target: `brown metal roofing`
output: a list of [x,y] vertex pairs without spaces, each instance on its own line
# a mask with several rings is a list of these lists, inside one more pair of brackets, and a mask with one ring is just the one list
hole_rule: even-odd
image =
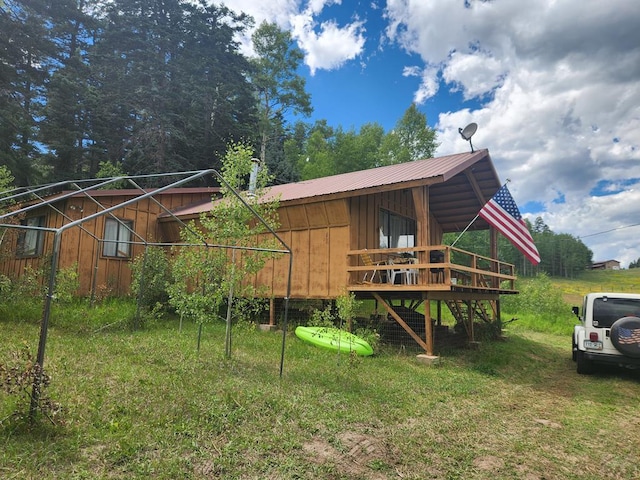
[[[348,196],[366,194],[370,191],[382,189],[387,190],[401,189],[422,185],[431,185],[430,194],[431,210],[436,215],[446,231],[451,228],[455,230],[459,223],[481,208],[482,203],[477,194],[483,195],[485,201],[491,198],[500,186],[500,184],[487,150],[457,154],[358,171],[270,187],[264,198],[279,197],[280,203],[301,201],[306,199],[326,197],[337,198]],[[179,209],[173,212],[177,216],[191,217],[207,211],[211,208],[211,202],[207,201],[199,204]],[[456,211],[456,215],[452,217],[453,223],[446,221],[447,215],[452,214],[446,206],[450,204]],[[474,178],[478,191],[474,191],[469,176]],[[458,176],[458,180],[450,181]],[[441,208],[433,208],[441,204]]]
[[474,163],[484,156],[488,154],[487,150],[476,152],[459,154],[392,165],[320,178],[272,187],[266,196],[268,197],[280,195],[280,201],[285,202],[299,199],[366,190],[372,188],[396,185],[400,188],[407,188],[405,184],[409,182],[418,182],[425,184],[445,181]]

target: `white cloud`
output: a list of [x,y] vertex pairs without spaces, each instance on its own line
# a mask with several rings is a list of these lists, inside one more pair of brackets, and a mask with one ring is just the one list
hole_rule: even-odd
[[330,6],[334,4],[338,5],[341,4],[341,0],[309,0],[307,6],[307,11],[314,15],[321,13],[324,8]]
[[414,102],[420,105],[437,94],[439,87],[438,72],[438,68],[434,67],[427,67],[422,72],[420,85],[414,96]]
[[292,37],[297,40],[300,47],[305,53],[305,62],[309,67],[313,76],[318,69],[332,70],[340,67],[346,62],[355,58],[363,52],[365,42],[363,22],[357,20],[341,28],[335,21],[322,22],[319,26],[319,32],[316,31],[316,24],[313,11],[310,9],[303,13],[291,17]]
[[[227,0],[221,1],[215,0],[210,3],[218,4],[222,3],[234,12],[238,13],[242,12],[252,16],[255,21],[255,27],[264,21],[275,23],[281,28],[288,30],[290,29],[290,17],[298,13],[299,9],[299,0],[271,0],[262,2],[258,2],[254,0]],[[253,55],[253,49],[251,43],[251,37],[252,31],[237,39],[240,43],[242,53],[249,56]]]
[[[470,8],[464,8],[464,2],[401,0],[388,0],[386,14],[389,24],[386,34],[408,52],[421,56],[426,73],[415,95],[416,101],[425,100],[440,90],[433,82],[440,74],[440,89],[458,90],[469,103],[469,108],[440,114],[438,121],[440,154],[462,151],[466,147],[457,130],[473,121],[480,126],[472,141],[475,148],[489,148],[500,177],[512,179],[510,187],[519,205],[538,201],[543,207],[539,213],[553,231],[582,235],[640,223],[638,215],[640,171],[640,43],[636,32],[640,21],[640,9],[631,1],[568,0],[557,2],[550,0],[480,2],[470,1]],[[584,238],[597,259],[617,258],[625,264],[640,257],[640,226]]]
[[[274,22],[282,29],[291,31],[292,36],[305,55],[305,63],[310,69],[312,76],[319,69],[333,70],[362,54],[365,43],[365,33],[364,22],[356,19],[345,25],[341,26],[334,20],[325,21],[318,24],[316,19],[323,11],[328,6],[341,4],[341,0],[309,0],[302,9],[300,0],[271,0],[267,2],[257,2],[253,0],[226,0],[224,4],[234,11],[246,13],[254,17],[257,26],[263,21]],[[239,39],[242,53],[251,56],[253,52],[250,37],[252,32],[248,32],[245,36]]]
[[415,66],[405,66],[403,69],[402,75],[406,77],[417,77],[421,75],[421,73],[422,69],[418,66],[413,65]]
[[438,77],[439,69],[435,67],[429,67],[423,68],[413,65],[413,66],[404,66],[402,73],[403,77],[420,77],[420,84],[417,91],[414,94],[414,102],[420,105],[437,94],[439,87],[439,81]]
[[222,3],[216,0],[211,3],[223,4],[233,11],[247,13],[253,17],[258,26],[262,21],[274,22],[284,28],[288,27],[289,17],[299,11],[299,0],[271,0],[262,2],[258,2],[254,0],[224,0]]
[[494,58],[485,54],[472,54],[453,52],[442,73],[443,80],[448,83],[454,85],[454,90],[458,89],[457,85],[462,85],[463,94],[466,99],[477,97],[481,97],[499,86],[502,79],[506,73],[502,64]]

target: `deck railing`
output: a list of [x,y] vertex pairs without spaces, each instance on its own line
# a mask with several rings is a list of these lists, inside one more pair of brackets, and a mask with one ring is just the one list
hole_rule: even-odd
[[[354,250],[348,252],[348,262],[349,282],[351,286],[360,285],[385,288],[395,288],[415,286],[439,289],[451,289],[457,287],[492,290],[515,291],[515,280],[514,265],[453,247],[442,245],[416,247]],[[408,274],[397,274],[402,272],[411,272]],[[394,276],[395,283],[390,282]]]

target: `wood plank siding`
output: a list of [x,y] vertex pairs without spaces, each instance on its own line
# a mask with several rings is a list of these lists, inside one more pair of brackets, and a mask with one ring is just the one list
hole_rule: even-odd
[[[79,295],[88,295],[94,285],[98,294],[126,294],[130,293],[131,277],[130,261],[144,251],[144,242],[168,242],[157,218],[164,211],[157,201],[170,210],[212,197],[212,190],[207,188],[191,189],[175,189],[166,194],[159,194],[156,199],[145,198],[133,204],[114,211],[112,216],[131,223],[133,231],[129,254],[123,257],[104,256],[103,244],[100,240],[104,238],[105,224],[112,217],[108,215],[101,216],[64,231],[61,235],[59,269],[73,268],[77,264],[80,286]],[[27,218],[44,217],[44,226],[55,229],[131,199],[133,194],[128,191],[112,191],[95,192],[91,198],[84,196],[72,197],[28,211]],[[19,240],[23,230],[5,229],[0,248],[0,273],[14,279],[22,275],[26,268],[38,270],[48,268],[54,240],[54,232],[42,232],[42,246],[37,255],[23,256],[18,253]]]
[[[349,256],[350,250],[365,249],[376,249],[379,245],[379,218],[381,209],[412,219],[416,218],[412,189],[402,189],[327,201],[310,199],[305,203],[280,207],[278,211],[281,225],[277,232],[293,252],[293,265],[291,298],[333,299],[346,292],[351,282],[348,271],[350,267],[358,264],[358,258]],[[267,295],[282,299],[286,294],[289,259],[284,255],[278,259],[269,261],[253,281],[255,286],[267,287]],[[430,230],[437,241],[441,240],[442,232],[432,216]]]
[[[270,187],[257,201],[264,202],[277,198],[279,202],[277,235],[293,254],[281,254],[268,261],[262,270],[244,281],[252,283],[258,295],[270,299],[284,298],[333,300],[349,291],[359,298],[374,298],[430,356],[433,352],[433,335],[429,301],[444,302],[473,341],[473,319],[479,317],[488,322],[499,319],[499,295],[516,293],[514,266],[498,261],[496,234],[492,229],[490,237],[490,258],[442,245],[444,233],[461,232],[468,226],[474,231],[491,228],[477,213],[501,186],[487,149],[382,167]],[[77,262],[82,294],[87,294],[94,287],[98,293],[129,294],[131,282],[130,260],[144,251],[144,241],[178,243],[182,225],[210,212],[212,191],[204,189],[170,189],[154,198],[173,213],[169,214],[148,197],[135,202],[123,191],[96,192],[100,206],[93,197],[72,196],[52,204],[59,211],[44,205],[28,212],[29,216],[45,216],[44,227],[57,228],[97,213],[99,209],[129,203],[113,212],[119,219],[129,222],[138,237],[130,247],[123,246],[122,257],[104,256],[103,241],[109,216],[99,216],[62,234],[59,269],[69,268]],[[17,255],[20,231],[9,229],[0,232],[0,272],[13,278],[21,275],[26,267],[41,268],[52,250],[53,232],[43,232],[42,251],[29,257]],[[406,311],[405,303],[414,310],[424,303],[424,341],[397,312]],[[367,256],[388,264],[373,267]],[[242,262],[242,252],[236,252],[235,261]],[[32,234],[29,252],[35,251]],[[288,285],[291,258],[291,291]],[[278,243],[275,248],[287,250]],[[110,222],[110,231],[117,227]]]
[[[382,211],[415,222],[415,242],[419,265],[429,264],[427,247],[442,244],[443,233],[462,230],[475,216],[485,201],[496,192],[500,184],[487,151],[480,151],[343,174],[271,187],[264,199],[279,198],[279,226],[277,233],[292,251],[293,259],[290,298],[303,299],[333,299],[353,288],[356,280],[352,269],[363,266],[359,257],[350,252],[366,249],[380,249],[380,217]],[[277,259],[269,261],[262,271],[249,280],[257,287],[261,286],[266,297],[287,298],[287,284],[290,260],[286,254]],[[205,212],[209,206],[204,205],[176,212],[179,217],[186,219]],[[427,269],[421,268],[419,272],[421,284],[428,284]],[[473,229],[489,228],[481,218],[474,223]],[[172,223],[172,219],[162,218],[162,222]]]
[[[460,232],[476,215],[482,206],[498,189],[500,184],[487,150],[411,162],[271,187],[263,199],[280,198],[278,236],[291,248],[293,259],[290,297],[302,299],[333,299],[349,290],[356,291],[367,290],[356,288],[361,260],[354,252],[381,248],[381,213],[413,222],[411,235],[419,268],[419,284],[428,285],[429,246],[441,245],[444,232]],[[115,211],[114,216],[131,223],[138,237],[127,256],[119,258],[105,256],[101,242],[108,217],[98,217],[82,225],[86,232],[76,227],[63,233],[59,268],[67,268],[77,262],[84,294],[93,286],[115,293],[128,293],[131,281],[129,260],[142,252],[144,241],[178,242],[181,223],[197,218],[211,209],[210,192],[173,189],[156,198],[176,216],[169,215],[150,199],[146,198]],[[61,201],[55,206],[69,218],[50,208],[41,207],[48,227],[56,228],[132,198],[124,190],[96,193],[102,206],[98,206],[93,199],[77,195]],[[284,254],[268,263],[262,271],[247,280],[263,288],[267,297],[283,298],[287,296],[289,258]],[[18,234],[14,231],[1,242],[4,255],[0,262],[0,273],[14,277],[20,275],[27,265],[38,266],[50,251],[53,234],[44,232],[45,241],[42,256],[27,258],[16,256]],[[481,218],[472,224],[472,230],[490,227]],[[28,213],[38,216],[41,209]]]
[[[347,252],[350,248],[349,239],[349,218],[348,199],[340,199],[280,207],[278,211],[281,225],[277,233],[293,252],[293,260],[291,297],[296,298],[313,298],[320,299],[335,298],[344,292],[347,275]],[[262,271],[258,273],[253,281],[255,286],[266,287],[266,295],[282,298],[287,295],[287,284],[289,265],[288,255],[282,255],[276,259],[268,261]]]

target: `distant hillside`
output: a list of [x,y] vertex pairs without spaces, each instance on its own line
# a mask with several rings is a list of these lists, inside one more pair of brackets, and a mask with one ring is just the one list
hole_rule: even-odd
[[566,302],[572,305],[579,305],[582,297],[586,293],[599,291],[634,292],[640,293],[640,268],[625,270],[599,270],[585,271],[580,277],[573,279],[552,278],[552,283],[563,292],[563,296]]

